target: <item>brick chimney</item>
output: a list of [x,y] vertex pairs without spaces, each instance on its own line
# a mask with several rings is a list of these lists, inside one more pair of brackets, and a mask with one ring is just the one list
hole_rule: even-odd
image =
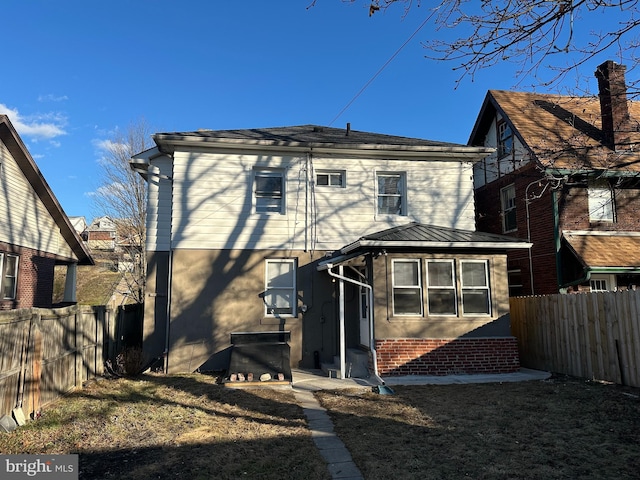
[[600,65],[596,70],[595,75],[598,81],[602,123],[603,143],[614,150],[629,150],[631,126],[627,102],[627,90],[625,80],[625,66],[617,64],[610,60]]

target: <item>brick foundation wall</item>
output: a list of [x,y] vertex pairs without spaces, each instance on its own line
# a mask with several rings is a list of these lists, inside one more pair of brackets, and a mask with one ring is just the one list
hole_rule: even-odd
[[378,370],[380,375],[441,375],[495,373],[510,373],[517,372],[520,368],[519,358],[516,337],[497,337],[491,338],[422,339],[413,338],[376,340]]

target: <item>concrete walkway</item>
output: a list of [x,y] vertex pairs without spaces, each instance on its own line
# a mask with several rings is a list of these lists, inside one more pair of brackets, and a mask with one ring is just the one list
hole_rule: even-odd
[[[313,392],[320,390],[327,390],[347,388],[360,388],[364,391],[369,391],[378,384],[367,379],[360,379],[356,378],[344,379],[329,378],[318,370],[293,370],[291,384],[297,402],[302,408],[307,419],[313,440],[320,453],[327,463],[328,468],[333,480],[364,480],[362,474],[353,461],[350,453],[334,431],[333,424],[326,410],[320,405]],[[386,385],[419,385],[516,382],[534,380],[544,380],[550,377],[550,373],[526,369],[522,369],[518,372],[510,374],[459,375],[445,376],[408,376],[388,377],[382,378]]]

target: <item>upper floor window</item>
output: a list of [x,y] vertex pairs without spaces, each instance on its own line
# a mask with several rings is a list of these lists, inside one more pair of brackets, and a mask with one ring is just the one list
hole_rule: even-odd
[[613,222],[615,213],[613,192],[609,183],[607,180],[595,180],[588,183],[588,197],[589,219],[592,222]]
[[255,206],[256,213],[284,213],[284,172],[281,170],[256,170],[254,173],[254,184]]
[[406,178],[404,173],[398,173],[387,172],[376,174],[377,194],[377,213],[391,215],[406,215]]
[[497,127],[498,135],[498,156],[503,157],[509,155],[513,152],[513,133],[510,126],[503,120],[498,123]]
[[393,292],[393,311],[394,315],[422,315],[421,275],[420,270],[420,259],[408,260],[393,260],[392,278]]
[[296,316],[296,304],[297,300],[296,291],[296,269],[297,263],[296,259],[289,258],[287,259],[265,259],[265,290],[263,299],[265,306],[265,315],[271,317],[291,317]]
[[501,212],[502,216],[503,232],[508,232],[517,230],[516,205],[516,194],[515,185],[512,184],[501,189]]
[[345,187],[345,171],[321,171],[316,173],[316,186]]
[[0,271],[2,275],[0,278],[0,290],[2,295],[2,299],[7,300],[13,300],[16,296],[18,264],[18,256],[14,255],[0,253]]

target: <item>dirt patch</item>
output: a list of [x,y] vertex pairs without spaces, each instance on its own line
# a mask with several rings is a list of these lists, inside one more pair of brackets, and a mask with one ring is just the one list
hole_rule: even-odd
[[632,389],[568,378],[555,378],[548,381],[498,384],[394,387],[396,394],[389,396],[351,391],[319,392],[317,396],[334,421],[336,431],[349,450],[366,479],[410,478],[433,479],[467,478],[480,479],[498,479],[637,478],[640,470],[640,391]]

